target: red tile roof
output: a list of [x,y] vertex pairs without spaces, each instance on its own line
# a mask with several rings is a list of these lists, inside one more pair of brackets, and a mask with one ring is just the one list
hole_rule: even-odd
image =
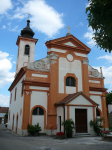
[[70,94],[62,100],[60,102],[53,104],[56,105],[63,105],[70,101],[72,98],[75,98],[81,94],[85,95],[86,97],[90,99],[90,101],[94,103],[95,105],[99,105],[96,103],[91,99],[84,93],[81,91],[76,93]]
[[0,113],[6,113],[9,109],[9,107],[0,107]]

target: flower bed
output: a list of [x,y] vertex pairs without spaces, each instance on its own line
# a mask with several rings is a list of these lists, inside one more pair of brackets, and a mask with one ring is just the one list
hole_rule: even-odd
[[66,137],[64,133],[65,132],[57,132],[55,138],[56,139],[65,139]]
[[111,133],[107,130],[102,130],[101,133],[102,136],[106,134],[106,135]]

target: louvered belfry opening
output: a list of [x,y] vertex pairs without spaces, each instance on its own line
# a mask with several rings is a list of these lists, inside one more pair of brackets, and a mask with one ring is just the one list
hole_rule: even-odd
[[30,49],[29,45],[25,45],[25,53],[23,54],[28,55],[29,55],[30,51]]

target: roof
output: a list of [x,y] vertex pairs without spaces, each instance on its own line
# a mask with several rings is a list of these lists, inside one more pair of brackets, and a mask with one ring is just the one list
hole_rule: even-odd
[[74,98],[74,100],[77,96],[81,95],[88,99],[89,101],[95,105],[99,105],[96,103],[86,95],[86,94],[81,91],[76,93],[70,94],[62,100],[59,102],[54,104],[55,106],[58,105],[64,105],[70,101]]
[[10,107],[0,107],[0,113],[4,113],[8,112],[9,108]]
[[34,34],[35,34],[31,28],[30,27],[30,20],[27,20],[27,25],[22,31],[21,29],[21,34],[24,38],[25,37],[33,38]]
[[[11,91],[15,83],[16,86],[17,83],[21,78],[24,74],[26,70],[26,67],[22,67],[19,71],[17,75],[14,80],[10,86],[8,90]],[[17,79],[18,79],[18,80],[17,81]]]

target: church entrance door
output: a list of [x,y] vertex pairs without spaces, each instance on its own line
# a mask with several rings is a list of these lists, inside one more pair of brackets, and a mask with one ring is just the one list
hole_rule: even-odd
[[87,133],[87,109],[75,109],[75,124],[76,126],[75,127],[76,133]]

